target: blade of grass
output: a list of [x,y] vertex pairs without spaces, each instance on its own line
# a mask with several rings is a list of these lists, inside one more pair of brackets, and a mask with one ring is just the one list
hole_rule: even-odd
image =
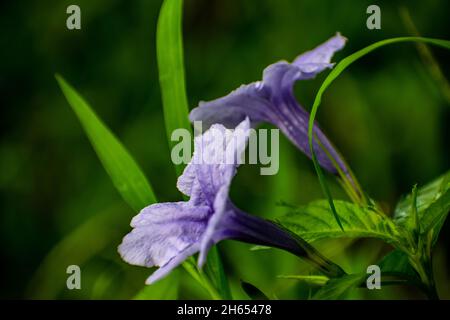
[[149,204],[156,202],[156,198],[150,185],[138,165],[125,148],[109,129],[103,123],[87,103],[58,73],[55,77],[60,87],[68,102],[79,119],[92,145],[105,169],[112,180],[113,184],[127,203],[137,212]]
[[[161,8],[157,28],[157,53],[159,76],[161,90],[163,102],[163,107],[166,131],[170,148],[175,144],[171,139],[172,132],[177,129],[185,129],[192,134],[191,127],[188,116],[188,105],[185,84],[185,78],[183,56],[182,25],[182,18],[183,0],[165,0]],[[228,299],[231,297],[227,281],[217,248],[213,247],[210,251],[205,269],[206,276],[210,278],[221,297]],[[184,167],[183,163],[178,165],[174,164],[177,175],[181,175]]]
[[[175,144],[171,140],[171,136],[173,131],[180,128],[185,129],[192,133],[191,126],[188,117],[188,104],[185,86],[185,77],[183,57],[182,28],[182,14],[183,0],[165,0],[161,8],[157,28],[157,55],[160,85],[163,103],[163,107],[167,138],[170,148]],[[183,172],[183,165],[174,165],[178,176]]]
[[380,41],[372,44],[354,53],[340,61],[336,66],[329,74],[320,87],[316,96],[311,110],[309,122],[308,135],[309,142],[313,163],[319,179],[319,181],[324,193],[329,201],[330,207],[337,222],[342,230],[342,226],[335,208],[331,194],[323,172],[318,162],[313,146],[313,128],[317,112],[321,102],[321,99],[325,91],[336,78],[350,65],[359,59],[376,49],[386,45],[404,42],[420,42],[427,43],[445,48],[450,49],[450,41],[446,40],[418,37],[400,37],[396,38],[392,38]]

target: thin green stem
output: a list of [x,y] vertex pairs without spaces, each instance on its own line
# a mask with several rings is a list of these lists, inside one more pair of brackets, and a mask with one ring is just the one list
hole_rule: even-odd
[[348,174],[344,173],[341,167],[336,160],[330,153],[323,145],[317,137],[315,137],[317,142],[319,146],[325,153],[336,169],[340,178],[339,182],[350,198],[355,204],[359,204],[366,205],[367,203],[361,188],[357,180],[349,166],[345,161],[341,154],[337,150],[333,145],[333,147],[339,155],[341,160],[344,164],[348,171]]

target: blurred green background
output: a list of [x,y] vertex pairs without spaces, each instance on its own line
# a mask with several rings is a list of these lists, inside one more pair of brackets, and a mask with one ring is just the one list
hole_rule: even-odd
[[[75,86],[135,157],[147,175],[160,201],[175,201],[181,198],[175,187],[176,180],[165,135],[156,61],[155,38],[158,12],[162,1],[149,0],[5,1],[0,4],[1,53],[0,92],[2,106],[0,152],[0,242],[0,298],[132,298],[141,288],[151,270],[127,265],[121,261],[115,249],[129,229],[129,221],[135,213],[122,201],[95,155],[78,121],[57,86],[53,73],[59,72]],[[335,57],[336,61],[379,39],[412,34],[398,10],[403,6],[408,9],[419,32],[424,36],[449,39],[449,1],[378,1],[382,15],[382,30],[366,29],[366,9],[373,1],[251,0],[186,0],[184,11],[184,39],[187,88],[190,107],[195,107],[199,101],[221,97],[241,84],[260,79],[264,67],[280,59],[292,60],[296,55],[321,43],[339,31],[349,39],[346,48]],[[348,160],[366,191],[390,212],[401,195],[409,192],[414,183],[424,184],[450,168],[448,123],[450,118],[448,93],[412,44],[402,44],[381,49],[355,64],[334,83],[325,95],[319,118],[321,125]],[[251,213],[272,218],[287,210],[277,205],[280,200],[299,205],[323,197],[311,162],[281,136],[280,172],[275,176],[260,176],[256,166],[243,166],[233,184],[232,199],[240,207]],[[289,255],[276,250],[250,251],[250,245],[228,241],[218,245],[236,297],[245,297],[239,286],[240,279],[250,282],[269,295],[281,298],[308,297],[309,289],[293,280],[281,279],[276,275],[308,273],[307,266]],[[352,244],[345,241],[326,241],[316,244],[349,271],[363,271],[390,249],[377,240],[362,240]],[[450,299],[450,225],[447,221],[435,253],[435,274],[441,297]],[[374,293],[354,291],[352,298],[397,298],[422,297],[414,288],[387,287]],[[296,94],[301,104],[308,110],[324,77],[323,73],[313,81],[297,83]],[[181,269],[181,298],[207,298],[208,294]],[[66,290],[66,267],[72,263],[82,267],[82,290]],[[66,7],[78,3],[82,13],[82,30],[66,29]],[[449,75],[450,62],[446,50],[431,48],[443,74]],[[346,198],[338,186],[330,179],[335,197]]]

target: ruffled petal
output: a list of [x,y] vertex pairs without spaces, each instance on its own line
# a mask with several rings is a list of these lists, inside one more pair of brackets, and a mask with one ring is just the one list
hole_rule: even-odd
[[132,220],[131,225],[134,229],[129,234],[125,236],[118,250],[123,259],[130,264],[149,267],[156,266],[163,266],[173,259],[181,254],[192,245],[200,241],[201,236],[205,230],[211,211],[209,207],[203,206],[192,207],[188,202],[177,202],[175,203],[163,203],[151,205],[145,208]]
[[199,199],[204,200],[204,203],[212,209],[213,213],[202,236],[200,249],[199,266],[203,265],[206,260],[207,253],[210,247],[216,242],[220,240],[215,235],[215,230],[222,220],[226,207],[230,185],[233,178],[240,163],[240,158],[245,149],[250,133],[250,121],[246,117],[234,130],[230,130],[219,124],[215,124],[202,135],[195,138],[195,150],[191,163],[186,167],[185,171],[178,181],[178,185],[184,190],[188,190],[191,197],[190,201],[199,203]]
[[189,163],[185,168],[181,176],[178,177],[177,182],[177,187],[180,192],[187,196],[191,196],[195,181],[196,180],[195,175],[195,167]]
[[214,213],[210,219],[208,223],[207,227],[202,237],[200,245],[200,253],[198,261],[198,266],[202,267],[206,261],[207,254],[211,246],[219,241],[223,239],[217,232],[218,228],[223,221],[224,216],[227,211],[227,205],[229,201],[228,195],[229,191],[229,186],[223,186],[219,191],[216,196],[214,204]]
[[341,50],[345,45],[347,39],[338,33],[336,35],[324,43],[320,45],[314,49],[304,53],[297,57],[292,64],[298,67],[302,73],[302,77],[298,79],[309,79],[314,77],[317,73],[321,72],[327,68],[330,68],[334,65],[330,63],[331,59],[335,52]]
[[240,158],[245,149],[250,132],[250,123],[248,118],[245,118],[234,130],[230,130],[219,124],[214,125],[202,135],[195,137],[194,146],[194,153],[191,161],[187,166],[178,180],[177,185],[180,191],[191,197],[191,201],[198,203],[203,202],[212,207],[217,193],[221,187],[229,185],[236,172],[236,168],[240,163]]

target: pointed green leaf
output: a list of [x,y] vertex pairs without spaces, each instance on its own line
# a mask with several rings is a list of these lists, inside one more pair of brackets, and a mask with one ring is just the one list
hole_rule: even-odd
[[[450,171],[417,190],[416,206],[421,232],[426,233],[432,230],[434,242],[436,240],[440,230],[450,210]],[[414,208],[413,207],[413,194],[410,194],[400,201],[396,207],[394,217],[396,223],[400,225],[407,225],[409,220],[413,219]]]
[[377,213],[370,208],[365,208],[352,203],[340,200],[335,200],[334,203],[345,231],[343,233],[333,216],[326,200],[320,200],[298,208],[282,217],[277,220],[283,226],[299,236],[309,242],[326,238],[339,238],[344,237],[353,238],[368,237],[379,238],[396,246],[401,240],[401,234],[395,225],[389,218]]
[[94,149],[116,188],[122,196],[125,201],[137,212],[146,206],[156,201],[152,188],[136,162],[121,143],[97,116],[84,99],[60,76],[56,74],[56,78],[67,100],[80,121]]
[[445,189],[440,197],[429,206],[425,211],[422,218],[421,223],[423,227],[424,232],[428,232],[433,231],[433,238],[436,239],[445,220],[450,210],[450,184],[447,182]]

